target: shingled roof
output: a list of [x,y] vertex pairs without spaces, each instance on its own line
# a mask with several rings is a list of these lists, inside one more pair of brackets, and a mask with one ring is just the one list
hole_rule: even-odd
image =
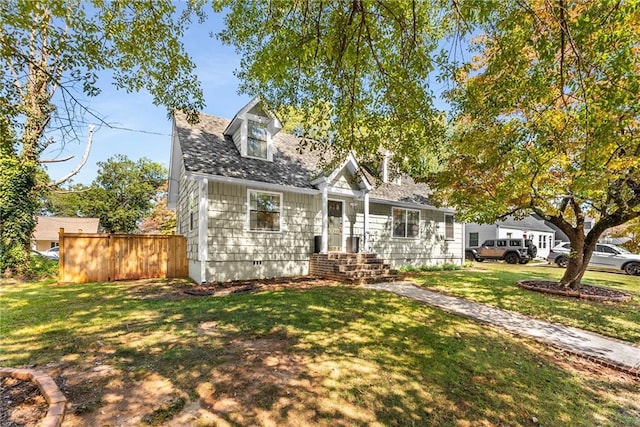
[[320,159],[317,153],[306,151],[299,152],[299,138],[283,132],[276,134],[273,139],[274,154],[272,162],[251,158],[242,157],[231,138],[222,134],[229,124],[229,120],[200,113],[200,120],[198,124],[192,125],[187,122],[185,116],[181,114],[176,114],[176,129],[181,147],[184,166],[187,172],[192,172],[238,179],[310,189],[316,188],[311,182],[323,173],[319,167]]
[[527,216],[522,219],[516,219],[512,217],[509,217],[501,221],[495,222],[502,227],[505,227],[518,229],[522,229],[530,231],[554,232],[554,230],[548,226],[542,221],[538,220],[531,216]]
[[58,241],[59,235],[59,229],[64,228],[65,232],[72,233],[76,233],[80,232],[85,233],[97,233],[99,226],[99,218],[60,217],[36,216],[37,222],[33,237],[35,241],[46,240]]
[[[274,154],[272,162],[252,158],[242,157],[230,136],[225,136],[224,132],[231,120],[229,120],[201,113],[199,123],[190,125],[183,114],[176,113],[175,125],[185,170],[188,172],[307,189],[317,189],[313,182],[316,178],[331,174],[321,169],[321,159],[317,152],[301,149],[300,138],[281,131],[273,137]],[[370,196],[375,200],[434,206],[428,198],[431,191],[426,184],[416,182],[409,177],[403,177],[401,185],[393,183],[383,183],[375,178],[369,173],[365,171],[365,179],[372,183],[376,182]]]

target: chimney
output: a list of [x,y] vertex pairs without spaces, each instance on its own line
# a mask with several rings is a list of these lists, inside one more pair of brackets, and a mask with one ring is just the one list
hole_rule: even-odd
[[392,154],[388,151],[385,151],[382,164],[382,179],[383,183],[388,183],[389,181],[389,171],[388,173],[389,166],[389,162],[390,154]]

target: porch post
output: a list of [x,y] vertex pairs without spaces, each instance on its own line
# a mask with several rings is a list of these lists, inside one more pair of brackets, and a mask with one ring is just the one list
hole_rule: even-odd
[[369,196],[368,192],[364,192],[364,200],[363,204],[364,216],[363,239],[363,252],[369,252],[369,238],[368,240],[369,232],[369,224],[370,220],[369,215]]
[[328,239],[329,235],[328,230],[328,185],[324,184],[321,188],[322,192],[322,205],[321,209],[322,215],[322,232],[321,234],[322,238],[321,249],[320,253],[324,254],[328,254]]

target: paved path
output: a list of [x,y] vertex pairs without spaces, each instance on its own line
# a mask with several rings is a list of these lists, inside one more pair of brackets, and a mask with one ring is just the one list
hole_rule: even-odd
[[516,334],[528,337],[557,347],[567,351],[605,364],[635,375],[640,377],[640,346],[613,339],[571,327],[563,326],[535,319],[513,312],[460,298],[448,296],[421,288],[409,282],[370,283],[364,287],[371,289],[392,292],[442,309],[448,312],[497,326]]

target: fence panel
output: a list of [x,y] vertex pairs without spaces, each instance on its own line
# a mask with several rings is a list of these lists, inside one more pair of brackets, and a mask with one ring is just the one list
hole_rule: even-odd
[[188,266],[186,254],[186,240],[183,236],[173,235],[92,234],[65,233],[61,228],[60,239],[59,282],[73,282],[77,283],[154,278],[184,277],[188,275]]

